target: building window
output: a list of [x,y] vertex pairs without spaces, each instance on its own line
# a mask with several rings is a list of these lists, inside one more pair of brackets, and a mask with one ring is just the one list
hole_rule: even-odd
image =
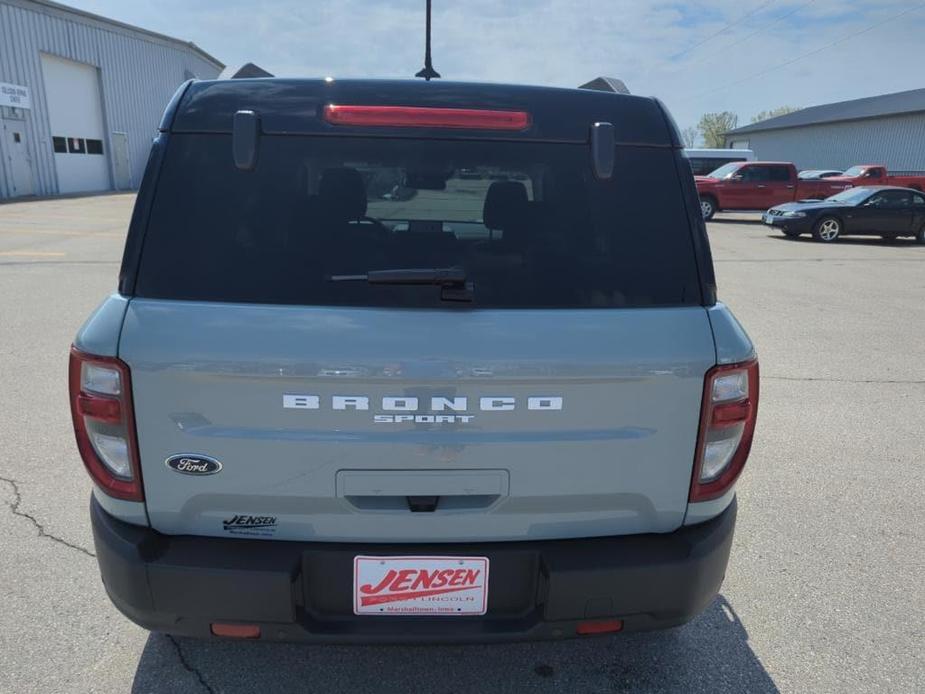
[[103,144],[101,140],[93,139],[86,139],[86,151],[88,154],[101,155],[103,154]]
[[13,139],[14,143],[18,144],[21,143],[21,134],[18,132],[14,132],[13,135]]
[[67,145],[67,141],[65,137],[53,137],[53,151],[56,153],[67,153],[68,150]]
[[68,138],[68,152],[82,154],[86,153],[85,144],[84,139],[80,138]]

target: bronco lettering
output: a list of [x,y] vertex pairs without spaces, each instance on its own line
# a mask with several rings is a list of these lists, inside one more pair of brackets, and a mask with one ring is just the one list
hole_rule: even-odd
[[[380,401],[380,409],[384,411],[399,412],[425,411],[434,413],[447,411],[464,412],[469,409],[469,398],[464,396],[434,396],[429,399],[429,409],[421,399],[413,396],[383,396]],[[563,396],[530,396],[523,401],[511,396],[492,395],[475,398],[478,403],[478,409],[485,412],[501,412],[514,410],[526,405],[526,409],[532,411],[561,411],[563,407]],[[335,395],[330,397],[330,409],[340,411],[357,410],[361,411],[370,410],[370,397],[361,395]],[[321,409],[321,396],[313,394],[283,394],[283,407],[287,409],[297,409],[316,410]]]

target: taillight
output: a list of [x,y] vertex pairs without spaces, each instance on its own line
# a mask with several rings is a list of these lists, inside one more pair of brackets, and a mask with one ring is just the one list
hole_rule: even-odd
[[69,366],[69,386],[72,417],[78,449],[89,474],[104,493],[117,498],[142,502],[143,494],[131,393],[130,371],[127,365],[117,358],[91,355],[71,347]]
[[756,421],[759,392],[759,369],[757,359],[744,363],[717,366],[708,371],[705,378],[700,427],[689,497],[690,502],[706,501],[719,497],[729,489],[741,473],[749,454]]
[[427,107],[340,105],[329,104],[324,107],[323,115],[325,120],[334,125],[361,126],[418,127],[501,130],[510,131],[524,130],[531,124],[530,114],[522,111]]

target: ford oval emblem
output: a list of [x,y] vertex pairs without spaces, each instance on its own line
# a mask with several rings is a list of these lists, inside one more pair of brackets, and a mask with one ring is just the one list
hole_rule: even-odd
[[164,463],[171,469],[182,474],[195,475],[209,475],[217,473],[222,470],[222,463],[210,457],[196,454],[178,454],[168,458]]

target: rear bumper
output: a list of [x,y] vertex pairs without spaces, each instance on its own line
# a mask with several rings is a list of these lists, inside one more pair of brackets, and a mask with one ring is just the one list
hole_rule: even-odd
[[[356,544],[267,541],[167,535],[116,520],[91,499],[91,517],[96,550],[103,581],[113,603],[131,620],[150,630],[207,638],[212,622],[259,624],[263,640],[331,642],[479,642],[574,637],[578,622],[594,619],[623,619],[625,631],[682,625],[705,609],[720,589],[729,556],[736,516],[735,500],[720,516],[699,525],[683,527],[673,533],[570,540],[468,544]],[[474,555],[490,558],[489,611],[482,617],[356,617],[352,610],[352,563],[356,554]]]

